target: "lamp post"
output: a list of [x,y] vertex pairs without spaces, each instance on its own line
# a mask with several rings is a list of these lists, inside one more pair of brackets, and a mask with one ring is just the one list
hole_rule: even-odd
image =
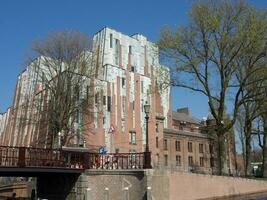
[[151,165],[151,154],[149,150],[149,142],[148,127],[149,114],[150,110],[150,105],[146,102],[145,106],[144,104],[144,109],[146,116],[145,115],[146,123],[146,140],[145,155],[145,166],[143,167],[148,168],[152,168]]

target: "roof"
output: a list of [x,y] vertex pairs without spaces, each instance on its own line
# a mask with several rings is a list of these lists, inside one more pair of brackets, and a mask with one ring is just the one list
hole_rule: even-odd
[[171,134],[190,137],[196,137],[201,138],[212,139],[210,135],[204,134],[197,132],[184,131],[175,129],[164,128],[163,132],[169,134]]
[[187,122],[196,124],[200,124],[200,120],[197,119],[191,116],[184,113],[178,112],[172,112],[173,117],[172,115],[173,120],[175,120]]

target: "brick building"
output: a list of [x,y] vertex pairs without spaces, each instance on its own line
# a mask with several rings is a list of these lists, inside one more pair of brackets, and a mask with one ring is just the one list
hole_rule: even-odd
[[[96,111],[92,113],[90,117],[83,117],[82,113],[78,113],[79,117],[75,126],[79,132],[79,137],[72,141],[71,145],[81,146],[95,151],[102,146],[106,148],[107,152],[143,152],[145,149],[146,133],[144,105],[148,103],[151,107],[149,115],[149,144],[152,155],[152,166],[161,167],[190,171],[200,171],[210,173],[212,169],[211,138],[206,134],[201,133],[203,125],[196,119],[191,116],[187,108],[182,109],[172,112],[171,103],[170,88],[161,87],[166,79],[170,79],[168,69],[159,63],[158,49],[155,44],[149,41],[143,35],[137,34],[129,36],[107,27],[94,34],[93,40],[92,57],[96,58],[96,64],[93,66],[96,74],[94,80],[88,80],[87,85],[94,84],[95,88],[94,92],[95,100],[93,107]],[[12,106],[5,113],[0,115],[0,124],[1,144],[13,146],[29,146],[48,147],[47,130],[43,131],[41,120],[41,111],[37,105],[41,105],[44,98],[50,98],[45,92],[40,92],[40,86],[37,72],[31,65],[18,76],[14,98]],[[86,128],[82,124],[88,124]]]

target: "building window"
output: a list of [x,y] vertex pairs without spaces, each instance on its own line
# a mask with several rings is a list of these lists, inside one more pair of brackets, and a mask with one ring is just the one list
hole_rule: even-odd
[[107,105],[108,103],[107,108],[108,112],[112,111],[111,110],[111,98],[112,97],[108,96],[108,100]]
[[125,78],[122,78],[122,88],[126,87],[125,86]]
[[98,99],[99,93],[96,93],[95,96],[95,104],[99,103],[98,102]]
[[176,155],[176,166],[181,166],[181,156],[180,155]]
[[123,117],[121,120],[122,131],[124,132],[125,130],[125,119]]
[[176,151],[180,151],[181,150],[180,145],[180,141],[176,141],[175,144]]
[[126,108],[126,97],[124,96],[122,96],[122,118],[125,118]]
[[103,96],[103,105],[106,105],[106,96]]
[[105,117],[103,117],[103,125],[105,125]]
[[135,67],[133,66],[131,66],[131,72],[135,72]]
[[199,159],[200,165],[202,167],[204,167],[204,158],[202,157],[200,157],[200,161]]
[[119,63],[119,46],[120,44],[118,39],[115,39],[115,64],[118,65]]
[[188,152],[193,152],[192,143],[193,142],[188,142]]
[[199,153],[203,153],[203,144],[199,144]]
[[159,125],[160,124],[156,123],[156,131],[158,134],[159,130]]
[[133,111],[135,108],[135,101],[133,101],[133,106],[132,104]]
[[129,49],[129,53],[131,56],[132,52],[132,46],[130,44]]
[[168,166],[168,155],[164,155],[164,165],[167,166]]
[[188,158],[188,164],[189,166],[193,166],[193,158],[194,157],[190,156]]
[[113,34],[110,34],[110,48],[114,47],[113,46]]
[[136,133],[134,132],[130,132],[129,135],[129,144],[136,144]]
[[167,143],[167,139],[164,139],[164,150],[167,150],[168,148]]
[[143,95],[144,91],[144,81],[141,81],[141,92]]
[[156,147],[157,149],[159,145],[158,144],[158,137],[156,137]]

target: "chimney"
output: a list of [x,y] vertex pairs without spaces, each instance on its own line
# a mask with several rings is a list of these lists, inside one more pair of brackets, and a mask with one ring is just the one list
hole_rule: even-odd
[[190,113],[190,112],[188,107],[184,107],[182,108],[178,108],[177,111],[179,113],[183,113],[187,115],[191,114]]

